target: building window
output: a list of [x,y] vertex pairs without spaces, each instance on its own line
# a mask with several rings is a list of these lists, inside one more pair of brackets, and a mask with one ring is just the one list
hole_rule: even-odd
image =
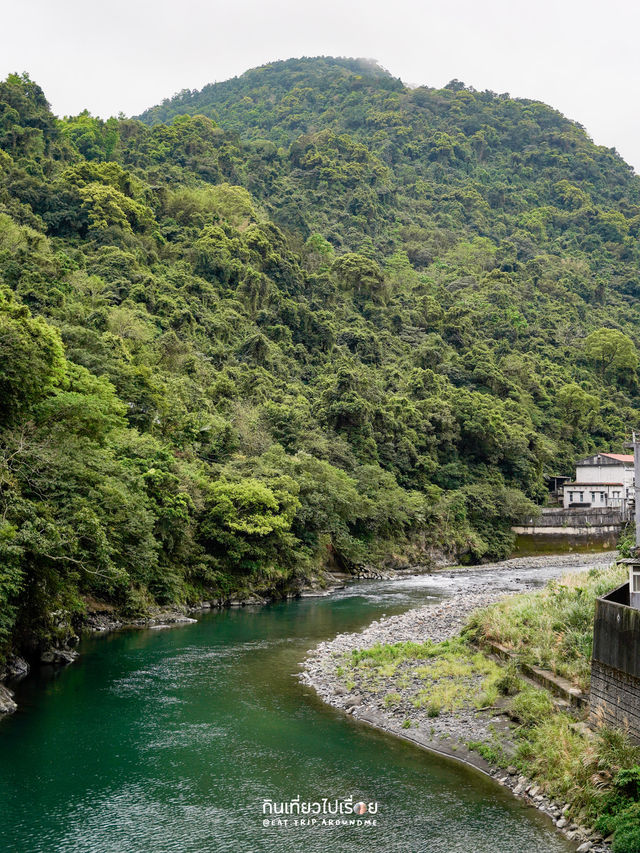
[[596,501],[596,494],[595,492],[591,492],[591,502],[593,505]]
[[635,572],[635,570],[632,574],[632,592],[640,592],[640,572]]
[[582,503],[584,502],[584,494],[585,493],[581,492],[579,494],[579,502]]

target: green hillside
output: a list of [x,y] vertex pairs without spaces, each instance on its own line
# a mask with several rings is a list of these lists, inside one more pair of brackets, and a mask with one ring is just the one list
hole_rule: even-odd
[[593,145],[583,129],[543,104],[472,90],[455,81],[442,90],[408,88],[371,62],[322,58],[273,63],[233,80],[176,96],[135,119],[96,120],[87,113],[61,121],[52,115],[42,90],[26,76],[13,75],[0,85],[0,645],[47,643],[67,620],[81,621],[87,595],[137,615],[150,605],[260,592],[282,595],[328,566],[349,568],[441,553],[469,562],[506,556],[512,545],[511,524],[545,498],[545,473],[568,471],[575,455],[618,446],[637,421],[640,181],[614,151]]

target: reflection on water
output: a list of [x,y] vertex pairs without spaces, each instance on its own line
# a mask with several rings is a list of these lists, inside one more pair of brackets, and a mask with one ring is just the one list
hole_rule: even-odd
[[[450,573],[392,581],[359,583],[328,597],[206,614],[196,623],[166,631],[126,631],[84,640],[81,659],[55,677],[36,676],[23,682],[19,690],[20,712],[0,724],[0,812],[3,818],[2,849],[32,853],[201,853],[205,851],[308,853],[381,850],[408,853],[521,853],[525,851],[566,851],[572,848],[553,831],[549,822],[481,774],[378,732],[326,706],[294,677],[307,649],[338,632],[359,629],[384,613],[391,614],[450,595],[460,584],[461,575]],[[376,827],[262,827],[262,798],[285,802],[298,795],[303,801],[350,797],[380,803]],[[464,575],[465,586],[477,587],[489,581],[507,590],[518,582],[480,570]]]

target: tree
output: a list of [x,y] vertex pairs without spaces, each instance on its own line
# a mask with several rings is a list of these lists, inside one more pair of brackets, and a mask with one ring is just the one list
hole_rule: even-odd
[[[374,564],[401,553],[419,559],[429,547],[476,560],[506,555],[511,545],[510,523],[524,498],[544,500],[544,475],[596,446],[617,446],[640,411],[635,346],[640,319],[640,180],[614,152],[594,145],[581,128],[548,107],[463,87],[409,90],[387,73],[361,62],[326,58],[275,63],[229,82],[179,95],[137,119],[55,118],[35,82],[13,74],[0,88],[0,631],[20,636],[13,624],[46,626],[49,612],[80,609],[87,593],[140,613],[155,601],[196,601],[262,589],[270,595],[291,592],[301,566]],[[602,329],[575,345],[595,316]]]
[[201,529],[201,534],[207,546],[225,568],[241,573],[260,572],[261,568],[279,568],[288,564],[292,556],[293,537],[289,533],[299,502],[296,496],[286,491],[275,492],[255,478],[248,478],[235,482],[216,481],[209,486]]
[[614,329],[602,328],[590,334],[585,340],[584,349],[586,357],[596,364],[602,376],[620,371],[636,371],[638,364],[637,350],[632,340],[624,333]]
[[41,318],[33,318],[28,309],[0,290],[0,423],[7,422],[44,397],[61,381],[64,375],[64,357],[59,334]]
[[358,253],[348,253],[337,258],[333,265],[333,270],[337,275],[339,282],[344,289],[353,290],[357,295],[364,294],[377,298],[384,295],[384,276],[378,264],[374,261]]
[[568,427],[573,431],[588,431],[591,427],[597,414],[600,401],[596,396],[588,393],[575,383],[571,383],[560,388],[557,394],[557,404],[564,426]]

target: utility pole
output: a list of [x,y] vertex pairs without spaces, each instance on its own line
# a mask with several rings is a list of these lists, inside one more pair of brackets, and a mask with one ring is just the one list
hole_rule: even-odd
[[635,539],[636,549],[640,544],[640,444],[635,430],[632,434],[634,458],[634,478],[635,510]]
[[635,507],[635,544],[636,548],[640,547],[640,441],[637,432],[632,431],[632,443],[625,443],[625,448],[632,448],[634,456],[634,485]]
[[635,499],[635,537],[636,546],[632,553],[636,556],[629,563],[629,604],[635,609],[640,610],[640,563],[639,559],[640,555],[640,443],[638,440],[638,436],[635,431],[632,434],[634,455]]

